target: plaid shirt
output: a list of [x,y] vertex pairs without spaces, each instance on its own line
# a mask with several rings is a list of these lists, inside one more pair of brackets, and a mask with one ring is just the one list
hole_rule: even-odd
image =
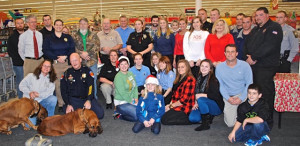
[[174,103],[178,101],[183,105],[176,107],[172,108],[176,111],[182,111],[188,114],[191,112],[192,108],[195,103],[195,95],[194,93],[196,81],[194,78],[189,76],[190,77],[187,77],[186,81],[185,81],[180,85],[179,86],[173,94],[172,99],[172,103]]

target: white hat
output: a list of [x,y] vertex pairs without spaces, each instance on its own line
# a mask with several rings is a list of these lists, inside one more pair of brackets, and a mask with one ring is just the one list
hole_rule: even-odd
[[[119,57],[118,61],[120,61],[122,59],[126,59],[130,67],[130,62],[128,58],[129,57],[124,56],[120,56],[122,57]],[[117,67],[118,67],[118,66],[117,65]]]
[[159,85],[158,79],[154,76],[153,75],[149,75],[146,79],[145,81],[145,85],[143,86],[146,86],[146,84],[151,84],[149,83]]

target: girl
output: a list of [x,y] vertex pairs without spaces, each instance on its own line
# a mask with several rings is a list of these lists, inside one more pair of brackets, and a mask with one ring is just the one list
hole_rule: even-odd
[[150,74],[154,76],[156,76],[158,71],[158,67],[159,59],[161,58],[161,54],[158,52],[154,52],[153,54],[152,52],[151,59],[151,66],[149,68],[150,70]]
[[187,26],[187,19],[183,18],[181,18],[179,22],[179,28],[180,28],[178,32],[175,36],[175,41],[174,54],[173,67],[176,68],[176,65],[179,60],[184,59],[185,59],[184,57],[183,48],[183,44],[184,34],[186,33],[187,29],[186,30]]
[[138,119],[138,120],[134,125],[132,129],[134,133],[138,133],[139,132],[146,127],[151,127],[151,131],[155,134],[159,134],[160,133],[161,125],[160,120],[165,111],[163,96],[160,94],[161,92],[159,88],[159,84],[157,79],[152,75],[149,75],[146,80],[145,83],[145,89],[143,93],[141,98],[139,100],[137,107],[136,112]]
[[175,79],[175,74],[172,70],[172,68],[169,58],[165,56],[164,56],[160,58],[159,63],[159,68],[157,76],[160,86],[161,90],[162,88],[162,92],[164,99],[165,103],[168,104],[171,102],[172,94],[171,90],[172,92],[173,83]]
[[179,30],[179,24],[178,20],[173,20],[171,24],[171,30],[174,34],[175,36]]

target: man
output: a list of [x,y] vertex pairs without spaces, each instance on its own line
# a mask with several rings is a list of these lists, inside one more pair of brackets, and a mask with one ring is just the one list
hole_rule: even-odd
[[121,15],[119,19],[120,27],[119,26],[116,30],[119,34],[121,37],[123,44],[122,48],[120,50],[121,54],[119,55],[121,55],[127,56],[127,52],[126,54],[127,48],[126,50],[127,45],[126,43],[130,34],[135,31],[134,30],[133,28],[132,30],[132,28],[128,26],[128,19],[125,15]]
[[211,10],[210,15],[211,23],[213,24],[216,20],[220,18],[220,11],[216,8],[215,8]]
[[[264,99],[265,99],[269,106],[271,119],[273,119],[274,101],[275,91],[275,87],[273,79],[275,75],[279,65],[280,51],[281,43],[283,38],[283,34],[281,26],[277,23],[269,19],[269,14],[268,9],[264,7],[261,7],[256,10],[256,20],[257,26],[252,29],[250,34],[245,42],[245,50],[244,50],[246,61],[251,65],[253,73],[254,83],[260,86],[262,90],[262,94]],[[273,122],[272,120],[269,124],[272,129]]]
[[200,18],[203,24],[202,27],[203,30],[209,31],[210,34],[212,29],[213,24],[207,21],[207,13],[206,9],[202,8],[198,10],[198,15]]
[[24,32],[24,33],[20,35],[19,40],[18,47],[18,51],[20,56],[24,62],[23,68],[24,72],[24,76],[25,78],[28,73],[33,73],[35,68],[39,66],[40,64],[44,59],[42,58],[43,54],[42,49],[43,39],[43,35],[39,32],[36,30],[37,24],[37,19],[35,15],[31,14],[26,17],[26,20],[25,20],[28,26],[28,30]]
[[243,57],[244,51],[243,53],[244,47],[244,43],[250,32],[251,32],[252,20],[250,16],[244,16],[242,19],[242,28],[239,32],[234,38],[236,46],[237,46],[238,54],[237,58],[241,60],[247,60]]
[[280,58],[280,63],[279,70],[276,72],[285,73],[290,73],[291,71],[291,63],[294,58],[297,54],[299,49],[298,40],[295,36],[293,32],[295,29],[290,26],[287,23],[286,25],[287,19],[287,15],[285,11],[279,11],[276,15],[276,22],[281,25],[283,32],[283,39],[281,43]]
[[252,76],[252,72],[250,66],[244,61],[238,60],[236,57],[238,54],[236,46],[233,44],[229,44],[225,47],[225,51],[226,61],[223,62],[219,64],[216,68],[216,77],[218,78],[220,85],[220,91],[223,97],[224,103],[225,103],[224,110],[224,120],[228,127],[233,127],[236,121],[238,104],[239,105],[244,101],[246,100],[247,96],[247,89],[249,85],[253,83]]
[[[146,31],[149,32],[150,35],[152,39],[153,39],[158,29],[159,19],[160,18],[156,15],[153,15],[151,18],[151,22],[152,26]],[[144,23],[143,23],[144,25],[146,24]]]
[[40,31],[43,35],[43,39],[44,39],[54,32],[54,29],[52,25],[52,20],[50,15],[44,15],[43,18],[43,22],[44,26]]
[[95,89],[94,92],[94,96],[97,100],[98,99],[97,94],[97,86],[96,82],[97,78],[97,71],[98,53],[100,45],[100,41],[97,35],[97,33],[93,32],[91,32],[88,28],[88,19],[86,18],[81,18],[79,21],[79,28],[78,32],[74,34],[73,38],[75,45],[75,50],[80,56],[83,60],[83,65],[89,67],[90,69],[93,73],[95,77],[94,80],[94,85]]
[[236,17],[236,26],[235,24],[230,32],[233,36],[235,39],[239,33],[243,28],[242,29],[243,25],[243,17],[245,17],[245,14],[241,13],[239,13]]
[[122,47],[123,43],[121,38],[118,32],[112,29],[111,28],[111,23],[109,18],[104,18],[102,24],[102,31],[101,31],[96,35],[99,37],[100,41],[100,51],[101,57],[100,55],[101,62],[105,64],[110,62],[109,59],[109,55],[108,55],[111,50],[117,50],[117,51]]
[[70,56],[70,60],[72,67],[67,70],[64,74],[61,79],[61,92],[63,99],[65,103],[64,108],[65,113],[68,113],[74,111],[79,108],[84,108],[93,110],[96,114],[99,119],[102,119],[104,115],[104,111],[97,101],[94,97],[93,90],[96,88],[93,88],[94,73],[87,67],[82,67],[81,62],[82,64],[82,59],[78,53],[72,53]]
[[13,65],[13,69],[16,75],[16,85],[18,97],[21,98],[23,97],[23,93],[19,90],[19,84],[23,78],[24,77],[23,66],[24,62],[20,56],[18,52],[18,46],[19,38],[20,34],[24,33],[24,29],[25,23],[24,25],[24,20],[20,18],[17,18],[15,21],[15,25],[16,29],[12,32],[14,33],[9,37],[7,45],[8,47],[7,51],[9,55],[12,59]]

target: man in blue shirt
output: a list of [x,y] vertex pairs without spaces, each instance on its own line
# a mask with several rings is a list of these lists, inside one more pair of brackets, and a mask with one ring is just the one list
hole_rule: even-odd
[[123,44],[122,48],[118,51],[120,51],[120,55],[122,55],[127,56],[127,52],[126,54],[127,48],[126,50],[127,45],[126,43],[130,34],[135,31],[134,30],[134,29],[128,26],[128,19],[125,15],[121,15],[119,19],[120,27],[119,27],[116,29],[115,29],[119,34],[121,37]]

